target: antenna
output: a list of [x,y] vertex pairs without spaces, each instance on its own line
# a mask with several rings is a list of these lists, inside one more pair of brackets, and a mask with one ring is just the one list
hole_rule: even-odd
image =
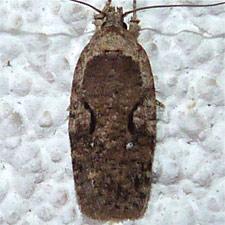
[[133,0],[133,19],[136,20],[137,18],[137,1],[135,0]]
[[[93,9],[99,13],[104,13],[99,9],[98,9],[95,7],[85,2],[80,1],[76,0],[69,0],[76,3],[82,4],[89,7]],[[111,0],[107,0],[110,2],[111,2]]]
[[[123,17],[126,17],[128,14],[133,13],[134,13],[134,16],[137,11],[139,11],[148,9],[163,8],[170,8],[187,7],[197,8],[204,7],[213,7],[225,4],[225,0],[224,2],[220,2],[212,4],[198,4],[200,5],[192,4],[178,4],[170,5],[172,4],[168,5],[157,5],[149,6],[138,8],[134,8],[133,10],[128,11],[123,14]],[[136,1],[137,0],[134,0],[134,4],[133,2],[134,7],[135,7]]]

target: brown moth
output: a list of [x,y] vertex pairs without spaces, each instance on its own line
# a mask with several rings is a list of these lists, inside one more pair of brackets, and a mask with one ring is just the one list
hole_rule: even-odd
[[108,220],[114,220],[135,219],[143,215],[149,199],[151,180],[152,164],[155,146],[156,130],[156,111],[154,82],[149,61],[145,51],[137,40],[139,30],[138,21],[135,15],[131,20],[129,30],[123,20],[123,11],[121,7],[116,9],[108,2],[104,8],[102,13],[95,16],[96,31],[89,43],[82,52],[76,68],[72,88],[69,122],[69,132],[71,144],[74,176],[79,204],[82,212],[93,219]]
[[[136,219],[144,215],[149,200],[152,178],[152,167],[156,138],[156,104],[154,82],[149,60],[143,47],[138,43],[139,27],[136,11],[153,7],[147,7],[136,9],[136,1],[134,0],[134,10],[124,13],[122,8],[114,8],[109,0],[102,11],[86,3],[75,1],[89,6],[99,12],[95,17],[96,32],[81,54],[75,70],[72,88],[69,119],[69,132],[71,147],[73,169],[76,191],[81,212],[93,219],[104,220],[115,220]],[[131,12],[134,13],[130,21],[129,30],[124,22],[124,17]],[[199,7],[210,5],[200,5]]]

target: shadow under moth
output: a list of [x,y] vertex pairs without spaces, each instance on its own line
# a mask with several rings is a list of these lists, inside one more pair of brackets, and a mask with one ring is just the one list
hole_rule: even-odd
[[[133,10],[124,13],[122,7],[118,8],[113,7],[110,0],[106,4],[102,11],[85,2],[71,0],[74,2],[86,5],[99,12],[94,17],[96,30],[90,41],[81,54],[75,70],[72,86],[69,119],[69,131],[74,178],[77,197],[81,211],[90,218],[107,221],[112,220],[116,221],[139,218],[143,216],[149,201],[152,179],[152,167],[156,138],[156,104],[154,82],[149,60],[144,48],[137,42],[140,29],[136,12],[144,9],[174,7],[205,7],[221,5],[225,2],[206,5],[159,5],[136,8],[136,1],[133,2]],[[123,18],[133,12],[128,28]]]

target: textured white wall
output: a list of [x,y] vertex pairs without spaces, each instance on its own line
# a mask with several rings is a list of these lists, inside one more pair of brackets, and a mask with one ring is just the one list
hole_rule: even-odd
[[[94,225],[81,216],[75,201],[67,125],[67,120],[70,91],[74,68],[80,53],[93,33],[92,19],[93,11],[88,8],[71,3],[67,0],[0,0],[0,7],[0,199],[0,224],[7,225],[64,225]],[[158,112],[158,138],[154,166],[154,183],[149,207],[144,218],[135,222],[128,221],[120,224],[133,225],[225,225],[225,145],[224,141],[225,125],[224,89],[225,85],[225,6],[208,9],[167,9],[153,10],[139,13],[143,30],[140,37],[140,41],[148,52],[155,77],[155,82],[158,98],[165,105],[165,109]],[[139,0],[138,5],[143,6],[152,3],[169,3],[169,1]],[[131,8],[131,0],[125,1],[113,0],[120,5],[124,5],[126,9]],[[105,4],[102,0],[87,1],[100,8]]]

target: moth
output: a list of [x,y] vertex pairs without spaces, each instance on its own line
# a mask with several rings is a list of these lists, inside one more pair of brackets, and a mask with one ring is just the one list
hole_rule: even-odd
[[[138,219],[144,215],[149,201],[152,179],[152,166],[156,141],[156,102],[154,81],[149,60],[145,51],[138,41],[138,37],[140,29],[136,12],[145,9],[171,7],[205,7],[221,5],[225,2],[206,5],[161,5],[136,8],[136,0],[133,1],[133,10],[124,13],[122,7],[113,7],[110,0],[106,2],[104,9],[100,10],[85,2],[71,0],[78,3],[86,5],[98,12],[94,18],[96,30],[90,41],[81,54],[74,73],[70,103],[69,124],[69,134],[71,146],[71,152],[76,192],[81,211],[90,218],[107,221],[114,220]],[[129,13],[133,13],[128,27],[124,20]]]

